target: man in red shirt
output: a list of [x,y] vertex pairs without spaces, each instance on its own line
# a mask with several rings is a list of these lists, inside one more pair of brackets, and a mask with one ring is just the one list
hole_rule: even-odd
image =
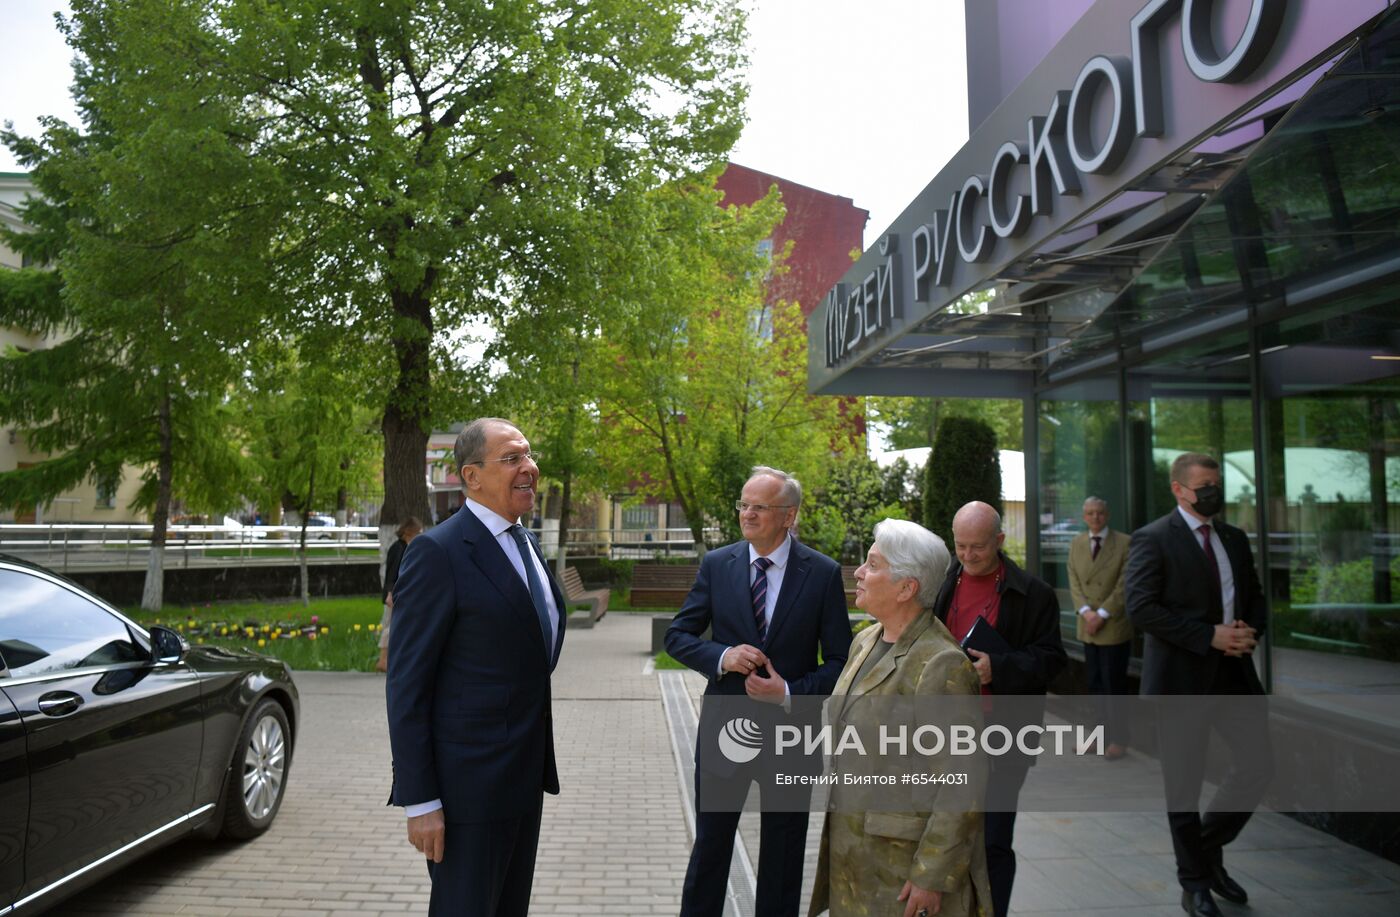
[[[988,504],[974,501],[963,506],[954,517],[952,526],[957,562],[952,565],[934,605],[934,613],[961,643],[979,616],[985,619],[1010,648],[1002,653],[969,649],[985,695],[1031,695],[1043,698],[1031,711],[1017,708],[1017,721],[1004,723],[1015,733],[1026,724],[1024,716],[1033,715],[1037,724],[1043,724],[1044,698],[1049,685],[1068,661],[1060,637],[1058,600],[1051,586],[1021,569],[1002,550],[1005,538],[999,513]],[[1017,867],[1012,846],[1017,798],[1034,758],[1014,753],[991,759],[985,841],[995,917],[1006,917]],[[989,720],[998,719],[994,708]]]

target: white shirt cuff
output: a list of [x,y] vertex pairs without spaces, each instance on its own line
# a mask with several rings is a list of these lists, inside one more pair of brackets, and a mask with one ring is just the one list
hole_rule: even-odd
[[1101,607],[1097,609],[1097,613],[1101,618],[1106,619],[1110,618],[1110,613],[1104,608]]
[[440,799],[435,799],[428,802],[413,804],[405,806],[405,811],[406,817],[418,817],[442,809],[443,805]]
[[1090,613],[1094,610],[1090,606],[1086,604],[1081,607],[1078,611],[1081,615]]
[[734,647],[726,647],[722,652],[719,659],[719,663],[717,667],[716,676],[721,677],[725,674],[724,661],[725,656],[729,650]]
[[785,712],[791,712],[791,696],[789,684],[784,680],[784,698],[782,705]]

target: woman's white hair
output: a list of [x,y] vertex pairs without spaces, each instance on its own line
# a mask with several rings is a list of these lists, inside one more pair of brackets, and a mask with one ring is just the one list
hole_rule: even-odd
[[944,580],[951,560],[950,553],[943,539],[920,525],[906,520],[886,519],[876,524],[874,531],[874,543],[889,565],[892,576],[897,579],[912,578],[919,582],[918,599],[923,608],[932,607]]

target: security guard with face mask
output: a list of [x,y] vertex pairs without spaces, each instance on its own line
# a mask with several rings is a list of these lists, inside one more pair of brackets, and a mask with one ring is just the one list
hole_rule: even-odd
[[[1251,657],[1266,621],[1266,607],[1246,533],[1218,518],[1224,506],[1220,463],[1206,454],[1184,453],[1173,462],[1170,481],[1177,508],[1133,534],[1125,576],[1127,612],[1133,624],[1145,633],[1141,686],[1142,695],[1199,695],[1199,702],[1171,701],[1158,704],[1158,741],[1183,909],[1189,914],[1216,917],[1222,913],[1211,892],[1243,905],[1248,893],[1224,870],[1223,849],[1242,831],[1273,776],[1267,718],[1258,706],[1230,701],[1229,697],[1264,694]],[[1203,817],[1198,810],[1206,746],[1213,730],[1230,749],[1231,768]]]

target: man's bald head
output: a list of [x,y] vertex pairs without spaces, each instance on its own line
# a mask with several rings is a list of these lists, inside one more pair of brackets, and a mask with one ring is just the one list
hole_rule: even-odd
[[1001,529],[1001,516],[995,509],[984,502],[974,501],[964,505],[955,515],[952,524],[956,554],[966,573],[973,575],[988,575],[995,572],[1000,563],[1000,552],[1005,536]]
[[973,501],[966,504],[956,513],[952,524],[955,534],[960,527],[966,529],[970,535],[991,536],[1001,533],[1001,516],[993,507],[986,503],[978,501]]

